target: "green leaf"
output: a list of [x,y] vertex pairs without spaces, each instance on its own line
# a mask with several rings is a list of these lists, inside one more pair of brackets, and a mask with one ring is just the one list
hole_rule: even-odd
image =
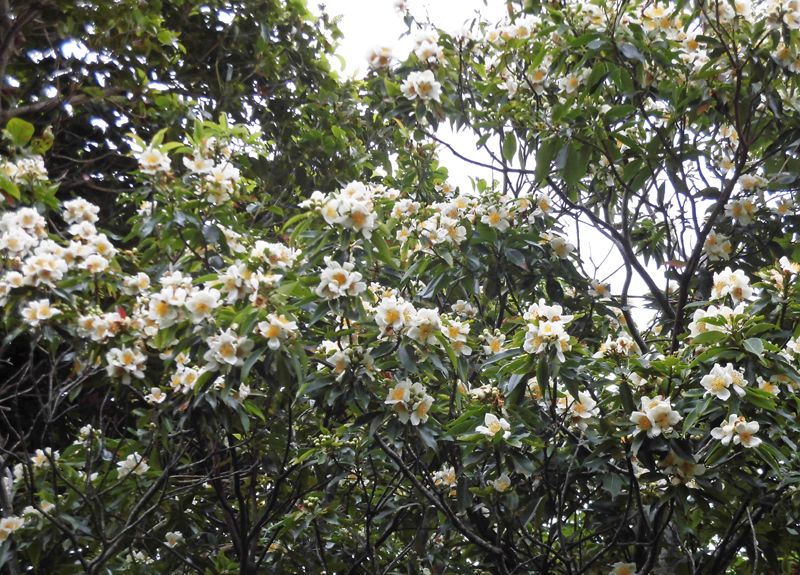
[[421,425],[416,428],[416,430],[420,438],[427,447],[435,451],[437,448],[436,436],[431,428],[427,425]]
[[245,402],[243,405],[244,409],[250,414],[255,416],[261,420],[264,424],[266,421],[266,417],[261,409],[251,402]]
[[258,348],[251,353],[245,361],[242,366],[241,373],[241,379],[244,380],[248,375],[255,363],[261,358],[268,348],[269,346],[265,345]]
[[602,483],[604,488],[612,497],[612,498],[617,496],[621,493],[622,489],[625,484],[624,480],[617,473],[610,473],[602,476]]
[[6,136],[10,139],[13,145],[21,148],[27,146],[33,136],[35,129],[32,124],[19,118],[12,118],[6,125],[5,132]]
[[384,263],[395,268],[399,267],[398,264],[394,258],[390,248],[383,237],[383,235],[380,230],[375,230],[372,235],[371,241],[375,249],[372,251],[377,253],[379,259]]
[[401,364],[408,373],[417,373],[417,361],[414,349],[403,345],[401,345],[398,350],[398,354]]
[[528,268],[524,254],[519,250],[512,248],[507,248],[505,251],[505,255],[508,260],[509,261],[519,267],[527,270]]
[[522,348],[516,348],[514,349],[505,350],[488,358],[481,366],[481,370],[490,365],[511,357],[519,356],[522,352]]
[[774,397],[772,394],[764,390],[751,387],[745,387],[745,396],[748,402],[762,409],[769,411],[773,411],[776,407]]
[[20,200],[21,198],[20,192],[18,186],[4,175],[0,173],[0,188],[4,191],[15,200]]
[[705,345],[714,344],[726,338],[727,336],[724,332],[718,331],[708,331],[703,333],[699,334],[692,339],[692,343],[696,345]]
[[481,406],[477,406],[470,409],[463,413],[463,414],[446,426],[446,429],[450,434],[455,435],[463,434],[467,431],[474,430],[476,426],[482,424],[485,412],[485,408]]
[[645,59],[637,47],[629,43],[625,43],[620,47],[620,51],[627,59],[639,61],[643,64],[645,63]]
[[627,380],[622,380],[619,387],[620,395],[622,400],[622,404],[624,408],[629,414],[636,411],[636,407],[629,384]]
[[535,467],[532,461],[526,456],[512,452],[509,455],[516,472],[526,477],[530,477],[535,471]]
[[513,132],[510,132],[505,135],[502,146],[502,153],[504,158],[507,162],[511,162],[516,152],[517,148],[517,143],[516,138]]
[[589,155],[575,142],[569,144],[566,160],[563,171],[563,178],[567,185],[572,188],[577,184],[586,173],[588,168],[588,163]]
[[759,338],[747,338],[743,343],[743,347],[749,352],[754,354],[758,356],[762,356],[764,349],[763,340]]
[[698,401],[694,409],[688,414],[683,423],[682,435],[685,435],[692,427],[704,414],[710,405],[713,398],[713,396],[709,396],[703,401]]
[[775,472],[777,476],[782,477],[782,470],[781,461],[786,459],[783,455],[777,448],[766,442],[762,441],[759,445],[754,448],[761,457]]
[[553,138],[542,143],[537,151],[536,158],[536,163],[534,175],[535,183],[538,184],[546,177],[550,170],[550,166],[557,151],[560,144],[557,138]]
[[549,380],[550,376],[548,363],[545,358],[541,358],[538,363],[536,373],[536,377],[539,387],[541,394],[546,394],[549,389]]

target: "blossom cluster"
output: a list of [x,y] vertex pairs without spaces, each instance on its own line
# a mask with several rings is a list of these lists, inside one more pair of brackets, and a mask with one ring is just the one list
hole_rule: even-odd
[[425,387],[419,382],[412,382],[408,379],[398,381],[390,391],[384,403],[390,405],[402,423],[407,423],[410,421],[412,425],[416,426],[426,422],[428,419],[430,409],[433,403],[434,398],[427,393]]
[[543,299],[529,306],[523,318],[528,322],[523,349],[527,352],[533,354],[540,354],[552,349],[560,361],[565,361],[565,353],[571,349],[570,338],[564,327],[572,321],[573,316],[564,314],[561,306],[557,304],[547,305]]

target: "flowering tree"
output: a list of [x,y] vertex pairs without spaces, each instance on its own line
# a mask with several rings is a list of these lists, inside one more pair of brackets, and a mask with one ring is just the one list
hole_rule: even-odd
[[[299,187],[277,207],[262,189],[279,165],[325,165],[247,118],[183,121],[184,129],[124,135],[132,163],[111,218],[73,190],[60,190],[41,127],[25,121],[20,107],[6,124],[0,181],[5,201],[0,226],[3,369],[0,564],[9,573],[398,573],[655,573],[792,572],[798,566],[798,401],[800,342],[798,220],[794,207],[798,174],[800,5],[792,1],[753,3],[709,0],[690,3],[510,4],[506,23],[476,22],[455,37],[405,16],[417,40],[412,54],[398,63],[386,47],[369,54],[372,70],[360,85],[351,134],[377,143],[346,148],[334,125],[332,145],[350,164],[308,176],[323,189]],[[497,180],[474,179],[474,189],[457,189],[436,156],[443,121],[476,134],[480,151],[455,151],[466,161],[496,169]],[[608,239],[625,271],[619,290],[592,276],[574,238],[589,227]],[[650,320],[636,324],[630,286],[636,276],[646,285]],[[332,80],[325,90],[353,90]]]

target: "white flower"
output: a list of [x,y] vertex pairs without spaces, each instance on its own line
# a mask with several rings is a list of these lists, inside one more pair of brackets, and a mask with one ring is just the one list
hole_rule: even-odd
[[219,290],[210,288],[196,291],[187,297],[184,304],[192,315],[192,322],[197,323],[202,321],[210,315],[212,311],[220,305],[220,294]]
[[127,384],[131,382],[131,377],[138,379],[143,379],[147,357],[138,348],[121,347],[123,348],[113,348],[106,353],[107,372],[110,377],[117,377],[122,379],[123,383]]
[[188,393],[193,390],[194,386],[203,372],[203,370],[180,365],[176,373],[172,375],[169,383],[174,392]]
[[426,40],[417,45],[414,51],[415,55],[423,62],[430,63],[435,63],[443,58],[443,51],[439,45],[435,42],[431,42]]
[[456,486],[457,482],[457,476],[454,467],[450,466],[448,467],[444,467],[440,470],[435,472],[433,476],[434,485],[438,486],[443,485],[452,488]]
[[96,254],[92,254],[85,259],[81,265],[81,268],[86,270],[91,274],[97,274],[106,270],[109,264],[108,260],[100,255]]
[[68,225],[82,221],[87,221],[94,224],[98,219],[99,207],[89,202],[82,198],[77,198],[64,202],[62,209],[62,217]]
[[531,304],[526,311],[522,318],[529,322],[535,322],[539,320],[544,320],[552,322],[559,322],[563,324],[567,324],[572,321],[573,315],[565,315],[561,306],[557,304],[547,305],[544,299],[540,299],[538,303]]
[[686,484],[694,480],[695,477],[705,473],[705,466],[696,462],[694,456],[690,459],[684,459],[678,456],[674,451],[670,451],[666,457],[659,463],[659,467],[663,468],[666,473],[673,475],[670,482],[674,485]]
[[745,395],[745,391],[743,388],[747,386],[747,381],[743,373],[736,369],[732,364],[728,363],[723,368],[730,378],[732,386],[735,392],[741,397]]
[[240,366],[244,364],[244,359],[252,349],[254,344],[253,341],[243,336],[239,336],[229,328],[219,334],[209,337],[208,342],[208,349],[203,358],[208,364],[209,369],[214,369],[220,365],[235,366]]
[[370,68],[377,70],[389,68],[393,59],[392,48],[387,46],[381,46],[377,47],[373,47],[367,54],[367,58]]
[[452,342],[466,342],[470,329],[469,325],[465,322],[460,322],[450,319],[444,328],[444,332],[447,338]]
[[742,420],[737,423],[735,427],[736,434],[733,438],[733,444],[741,444],[746,448],[753,448],[758,446],[763,441],[759,438],[755,437],[755,435],[759,430],[759,423],[755,421],[749,422]]
[[743,270],[732,271],[728,266],[722,272],[714,273],[713,279],[712,298],[717,299],[730,295],[734,303],[738,303],[750,298],[753,292],[749,284],[749,279],[745,274]]
[[482,338],[486,344],[483,347],[483,352],[488,355],[498,354],[502,352],[506,336],[497,330],[493,335],[487,332],[483,334]]
[[410,412],[410,420],[412,424],[416,426],[427,421],[428,417],[428,413],[433,402],[433,397],[424,392],[424,387],[418,383],[412,386],[412,391],[416,392],[415,397],[411,397],[413,401]]
[[365,238],[369,239],[376,225],[376,215],[373,209],[372,193],[362,182],[352,181],[337,193],[327,196],[320,194],[315,201],[308,205],[315,207],[321,214],[328,225],[339,225],[362,233]]
[[35,300],[28,303],[22,310],[22,317],[25,322],[32,327],[36,327],[55,316],[63,313],[56,308],[51,306],[49,299],[45,299]]
[[279,349],[281,344],[281,340],[285,340],[295,334],[298,328],[296,323],[287,319],[284,315],[269,314],[266,321],[259,322],[257,326],[258,332],[268,340],[268,347],[273,350]]
[[733,438],[736,426],[739,420],[738,416],[735,414],[731,414],[727,421],[723,421],[722,425],[711,430],[711,436],[715,439],[720,440],[723,445],[728,445]]
[[485,213],[481,216],[481,222],[486,224],[504,233],[510,226],[508,209],[498,206],[493,206],[486,209]]
[[790,261],[785,255],[779,259],[779,266],[783,274],[793,278],[800,272],[800,264]]
[[123,289],[126,294],[131,295],[135,295],[149,289],[151,281],[148,275],[143,272],[139,272],[134,276],[128,276],[123,279]]
[[94,224],[89,221],[80,221],[68,227],[68,232],[74,237],[86,241],[92,240],[98,233]]
[[175,305],[171,305],[167,294],[158,293],[153,295],[149,300],[148,309],[148,318],[153,321],[161,328],[169,327],[177,321],[179,316],[179,308]]
[[416,312],[411,304],[395,297],[385,297],[380,302],[374,311],[375,315],[375,320],[383,336],[390,332],[398,333],[404,326],[408,320],[415,316]]
[[38,285],[43,284],[54,287],[55,283],[61,280],[68,269],[67,263],[62,256],[64,255],[63,250],[59,253],[52,253],[47,250],[51,246],[47,246],[43,243],[35,250],[34,254],[25,259],[23,263],[22,270],[24,277],[24,283],[27,285]]
[[208,172],[205,177],[206,182],[208,182],[216,192],[212,190],[212,199],[219,203],[219,200],[227,199],[228,195],[234,188],[240,177],[240,173],[238,169],[231,164],[226,162],[226,163],[213,166]]
[[575,246],[560,236],[554,236],[549,241],[550,246],[556,256],[561,259],[565,259],[575,250]]
[[778,385],[773,380],[768,381],[760,376],[757,377],[758,387],[760,390],[765,391],[771,394],[776,396],[780,393],[780,389]]
[[410,392],[412,384],[410,380],[405,379],[396,383],[394,387],[390,391],[384,403],[390,405],[395,405],[408,402],[410,398]]
[[13,533],[24,526],[24,519],[17,516],[11,515],[7,517],[0,518],[0,542],[4,541]]
[[182,533],[178,531],[168,532],[165,535],[165,545],[170,548],[173,548],[180,544],[184,542],[184,537]]
[[434,309],[421,309],[417,311],[412,320],[410,329],[408,331],[408,337],[422,344],[435,345],[438,343],[437,336],[441,328],[441,322],[438,311]]
[[[710,306],[705,310],[699,309],[695,310],[693,317],[693,321],[689,324],[690,336],[694,337],[699,334],[711,331],[725,331],[734,317],[745,315],[745,305],[741,303],[732,309],[726,306]],[[724,318],[728,326],[716,325],[708,321],[720,317]]]
[[251,252],[252,256],[266,260],[271,266],[283,270],[288,269],[292,267],[302,254],[301,250],[289,247],[281,243],[271,243],[261,240],[257,240]]
[[613,339],[609,335],[604,343],[602,343],[598,351],[592,356],[597,358],[602,357],[630,357],[638,354],[639,350],[638,345],[630,338],[624,335],[621,335]]
[[584,70],[579,73],[568,74],[566,77],[560,78],[557,82],[558,87],[568,95],[574,94],[583,83],[588,76],[590,72],[589,70]]
[[41,468],[48,467],[52,461],[58,461],[60,457],[59,451],[53,451],[50,447],[43,449],[36,449],[33,456],[30,459],[34,468]]
[[484,425],[476,427],[476,432],[487,436],[488,437],[495,437],[498,433],[502,433],[504,439],[507,439],[511,435],[509,422],[504,418],[499,418],[491,413],[486,413],[484,420]]
[[327,299],[334,299],[345,296],[356,296],[365,290],[366,286],[365,282],[361,281],[362,276],[359,272],[353,271],[355,266],[353,262],[345,262],[343,265],[327,256],[324,259],[326,266],[321,273],[320,278],[320,282],[315,291],[318,295]]
[[496,479],[492,481],[492,485],[496,491],[501,492],[501,493],[507,491],[511,486],[511,482],[509,476],[504,472]]
[[196,174],[205,174],[211,171],[214,166],[214,163],[212,159],[204,157],[200,154],[196,153],[193,157],[185,156],[183,157],[182,162],[187,169]]
[[243,383],[241,383],[237,391],[233,395],[236,400],[240,402],[244,402],[251,392],[251,388],[247,385]]
[[411,422],[411,424],[416,426],[427,421],[429,410],[433,402],[433,397],[428,395],[423,385],[418,382],[413,383],[407,378],[396,383],[389,393],[384,403],[391,406],[396,413],[401,422],[406,423]]
[[421,72],[411,72],[401,86],[401,91],[407,98],[412,100],[418,98],[423,101],[430,100],[434,100],[438,102],[440,100],[441,84],[435,78],[432,70],[426,70]]
[[154,174],[158,172],[169,172],[171,167],[171,162],[170,158],[159,150],[151,147],[149,147],[135,155],[139,163],[140,168],[143,173],[150,174]]
[[0,250],[6,251],[11,255],[23,255],[29,252],[38,242],[37,238],[28,233],[24,229],[18,228],[14,228],[3,232],[0,236]]
[[561,321],[540,321],[535,324],[529,324],[525,337],[523,348],[526,352],[533,354],[543,353],[549,347],[555,349],[558,359],[563,362],[565,359],[564,352],[571,350],[571,345],[567,334]]
[[457,302],[451,305],[451,310],[455,313],[462,316],[470,317],[474,317],[477,313],[477,309],[473,305],[468,302],[464,300],[457,300]]
[[342,222],[343,218],[339,211],[340,204],[343,202],[336,198],[331,198],[320,207],[319,210],[327,224],[331,225]]
[[711,230],[706,239],[704,245],[704,249],[710,261],[727,260],[729,259],[733,249],[732,245],[728,237],[722,234]]
[[344,375],[351,362],[349,355],[347,350],[338,350],[327,359],[334,367],[334,371],[337,375],[337,381],[340,381]]
[[606,283],[593,279],[590,283],[590,287],[588,291],[589,295],[598,298],[605,298],[609,296],[610,290],[610,285]]
[[770,209],[776,215],[780,217],[788,216],[792,214],[795,206],[793,200],[790,198],[778,198],[776,205]]
[[709,373],[701,379],[701,384],[706,390],[705,395],[713,395],[719,399],[726,400],[730,397],[730,392],[729,387],[733,384],[733,380],[731,374],[719,364],[715,364]]
[[746,226],[752,223],[756,209],[752,199],[746,198],[745,199],[730,201],[725,207],[725,212],[727,216],[733,218],[738,225]]
[[679,422],[682,418],[678,412],[673,410],[669,401],[659,395],[653,398],[645,397],[641,397],[641,411],[632,412],[630,420],[637,425],[636,434],[640,431],[645,431],[649,437],[655,437],[671,431],[673,426]]
[[145,401],[151,404],[159,404],[163,402],[167,397],[159,387],[152,387],[149,394],[145,395]]
[[117,251],[106,235],[101,233],[96,235],[90,239],[91,246],[98,255],[108,259],[113,258]]
[[[353,202],[342,202],[339,209],[344,212],[339,223],[345,226],[361,232],[365,238],[369,239],[375,226],[376,216],[370,204],[355,201]],[[343,210],[342,207],[347,207]]]
[[128,476],[132,473],[136,475],[142,475],[147,472],[149,466],[143,457],[136,452],[129,455],[123,460],[117,462],[118,470],[118,477],[121,479]]
[[579,429],[584,430],[588,427],[588,420],[599,415],[599,409],[596,405],[596,401],[591,396],[588,392],[578,392],[578,400],[574,400],[567,394],[566,400],[572,421],[572,424],[577,426]]

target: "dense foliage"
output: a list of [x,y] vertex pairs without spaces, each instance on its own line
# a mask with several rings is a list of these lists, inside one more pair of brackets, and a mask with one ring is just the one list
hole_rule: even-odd
[[[406,16],[415,50],[399,62],[386,46],[369,53],[370,73],[359,83],[341,82],[327,64],[336,30],[327,17],[314,18],[301,2],[50,2],[4,5],[0,111],[5,125],[0,177],[4,198],[0,223],[3,382],[0,386],[0,568],[9,573],[586,573],[640,574],[793,573],[799,567],[800,255],[796,206],[800,176],[800,5],[795,1],[509,3],[508,22],[473,21],[455,36]],[[437,160],[442,122],[475,134],[482,154],[454,148],[464,161],[495,168],[499,178],[459,190]],[[625,271],[618,290],[593,275],[574,236],[589,227],[606,238]],[[634,321],[633,277],[644,280],[649,321]]]

